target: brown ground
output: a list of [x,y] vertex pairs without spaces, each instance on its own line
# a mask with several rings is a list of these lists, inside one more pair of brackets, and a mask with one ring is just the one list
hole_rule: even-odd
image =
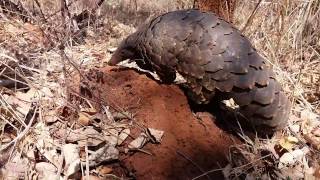
[[[104,71],[103,84],[95,84],[99,91],[98,96],[114,105],[119,106],[131,112],[136,113],[135,118],[138,123],[145,126],[161,130],[165,132],[162,142],[158,145],[149,143],[142,149],[151,153],[154,155],[149,155],[141,152],[137,152],[131,155],[123,154],[121,158],[122,164],[140,180],[165,179],[191,179],[209,170],[221,168],[226,165],[226,156],[229,146],[233,144],[232,136],[217,127],[209,114],[202,113],[203,117],[201,121],[192,114],[187,100],[183,92],[175,85],[166,85],[160,84],[148,77],[133,70],[113,68],[108,67],[101,70]],[[214,179],[223,178],[220,171],[210,175]],[[208,179],[208,177],[200,178],[201,179]]]

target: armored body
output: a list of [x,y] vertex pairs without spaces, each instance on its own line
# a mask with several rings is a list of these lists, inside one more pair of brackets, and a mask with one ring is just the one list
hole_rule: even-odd
[[203,12],[196,10],[181,10],[167,13],[159,16],[142,26],[134,33],[129,36],[122,42],[109,61],[109,65],[115,65],[120,62],[127,59],[135,60],[138,66],[146,70],[153,71],[157,73],[163,83],[172,83],[176,77],[176,72],[180,73],[186,80],[187,94],[190,99],[199,104],[208,104],[218,92],[227,95],[224,97],[233,98],[240,107],[240,112],[245,118],[250,123],[259,131],[268,133],[284,127],[287,121],[290,107],[290,103],[284,93],[282,92],[280,84],[276,81],[275,76],[271,69],[267,66],[264,58],[258,54],[249,41],[244,35],[234,27],[213,13]]

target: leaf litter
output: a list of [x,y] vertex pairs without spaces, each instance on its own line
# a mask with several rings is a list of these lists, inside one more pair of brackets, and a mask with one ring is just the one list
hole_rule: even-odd
[[[91,107],[84,107],[69,100],[66,84],[68,85],[66,73],[74,72],[75,68],[62,58],[58,49],[53,49],[40,54],[40,48],[47,47],[49,42],[39,27],[32,24],[15,21],[14,23],[1,19],[0,26],[1,40],[6,47],[0,51],[1,57],[0,66],[9,69],[11,63],[18,65],[15,69],[23,68],[27,64],[17,54],[9,51],[5,48],[12,49],[19,49],[25,52],[26,56],[33,58],[33,62],[28,64],[29,69],[33,73],[25,74],[21,71],[11,73],[27,75],[15,80],[14,90],[4,88],[0,88],[0,115],[1,121],[0,126],[2,130],[0,142],[1,153],[0,157],[1,173],[3,177],[29,178],[36,177],[40,179],[62,178],[74,175],[86,166],[87,161],[89,166],[98,166],[101,173],[106,174],[112,173],[112,169],[99,165],[105,161],[117,160],[119,156],[119,148],[130,136],[132,123],[123,121],[128,119],[128,114],[124,116],[123,112],[110,112],[107,108],[103,110],[98,110]],[[245,172],[247,178],[254,177],[266,177],[275,176],[284,178],[288,177],[309,179],[320,178],[320,171],[319,162],[312,161],[313,157],[317,159],[316,153],[320,150],[320,126],[319,107],[316,103],[319,98],[319,82],[317,90],[311,91],[309,87],[310,83],[316,85],[320,78],[315,76],[311,81],[307,72],[301,72],[301,84],[308,84],[308,88],[297,86],[292,90],[292,77],[281,79],[288,85],[283,88],[288,92],[293,92],[293,96],[300,104],[293,108],[287,131],[283,134],[274,137],[268,141],[257,139],[251,142],[245,137],[246,143],[230,149],[230,163],[224,169],[225,178],[237,177]],[[114,20],[111,24],[110,32],[115,33],[108,40],[102,39],[87,39],[85,45],[69,46],[64,50],[67,56],[73,59],[78,67],[85,68],[102,67],[107,62],[118,43],[119,39],[134,31],[133,27]],[[160,143],[164,132],[150,128],[146,128],[128,144],[128,148],[141,149],[147,142]],[[22,81],[29,85],[29,90],[16,91],[17,83]],[[30,169],[28,157],[35,162],[35,173],[26,173]],[[277,165],[271,175],[266,175],[265,167]],[[254,44],[261,49],[266,49],[261,40]],[[311,106],[301,94],[308,94],[308,100],[313,101]],[[288,76],[286,72],[278,72],[279,76]],[[306,65],[314,67],[315,63],[311,62]],[[30,45],[29,50],[25,50],[25,45]],[[292,65],[293,71],[300,68]],[[38,52],[30,51],[30,49],[39,50]],[[22,157],[23,152],[28,158]],[[0,69],[0,76],[4,73]],[[107,103],[103,107],[110,107]],[[313,68],[316,74],[317,69]],[[310,57],[310,61],[314,58]]]

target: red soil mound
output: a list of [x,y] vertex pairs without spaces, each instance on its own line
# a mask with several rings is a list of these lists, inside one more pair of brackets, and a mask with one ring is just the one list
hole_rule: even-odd
[[[131,112],[136,113],[135,118],[139,124],[149,127],[161,130],[165,132],[162,142],[158,145],[149,143],[142,149],[152,153],[153,155],[137,152],[132,155],[123,154],[121,158],[122,164],[134,174],[138,180],[143,179],[147,180],[154,179],[191,179],[209,170],[221,168],[226,165],[226,157],[230,145],[234,144],[231,136],[216,126],[213,119],[207,114],[200,120],[195,117],[190,109],[188,102],[183,92],[175,85],[168,85],[160,84],[144,75],[131,70],[105,68],[100,71],[104,72],[103,79],[104,84],[97,84],[96,88],[99,88],[99,97],[112,104],[127,109]],[[214,179],[223,178],[220,171],[209,174]],[[208,179],[205,175],[202,179]]]

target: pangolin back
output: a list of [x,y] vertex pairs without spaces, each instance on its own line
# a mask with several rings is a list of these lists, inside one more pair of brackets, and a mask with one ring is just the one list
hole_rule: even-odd
[[143,61],[137,60],[137,64],[144,69],[155,71],[163,82],[170,83],[174,81],[176,72],[180,73],[186,80],[187,93],[190,99],[200,104],[206,104],[210,102],[217,92],[220,92],[229,98],[233,98],[240,107],[240,111],[246,119],[260,131],[267,133],[281,128],[286,124],[290,107],[289,101],[283,92],[272,71],[266,64],[265,59],[260,56],[252,46],[249,40],[234,27],[213,13],[203,12],[196,10],[181,10],[167,13],[155,18],[148,23],[140,27],[136,32],[125,39],[114,54],[109,63],[110,65],[114,65],[127,58],[134,59],[143,59]]

